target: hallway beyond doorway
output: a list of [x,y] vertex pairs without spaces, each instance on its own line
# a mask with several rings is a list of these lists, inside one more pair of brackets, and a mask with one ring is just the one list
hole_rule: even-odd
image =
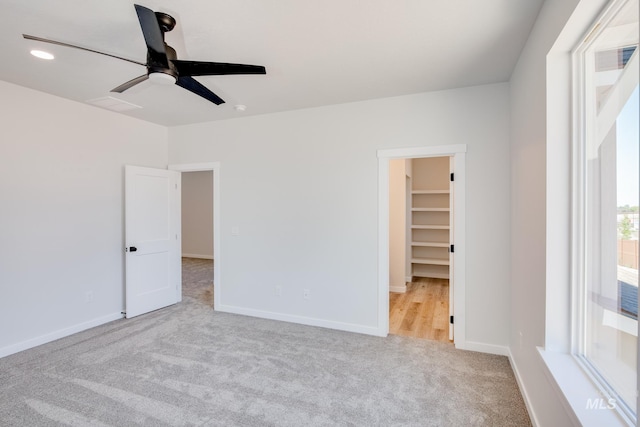
[[200,303],[213,308],[213,292],[214,288],[213,281],[213,276],[214,260],[202,259],[182,257],[182,289],[183,297],[190,297],[196,300]]

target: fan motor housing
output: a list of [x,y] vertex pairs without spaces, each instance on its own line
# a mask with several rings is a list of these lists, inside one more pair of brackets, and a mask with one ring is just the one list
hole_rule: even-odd
[[164,64],[158,64],[154,59],[152,52],[148,52],[147,63],[148,61],[148,75],[151,75],[153,73],[162,73],[167,74],[177,79],[179,76],[178,72],[175,66],[172,61],[173,60],[177,59],[177,55],[175,49],[165,43],[165,47],[166,57],[168,63],[168,67],[165,67]]
[[176,24],[176,20],[171,16],[165,13],[159,12],[155,12],[155,14],[161,29],[163,33],[171,31],[175,26]]

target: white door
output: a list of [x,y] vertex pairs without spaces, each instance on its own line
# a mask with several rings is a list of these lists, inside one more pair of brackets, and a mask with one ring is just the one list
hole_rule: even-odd
[[177,303],[181,298],[180,218],[180,173],[175,171],[132,166],[126,165],[125,170],[125,216],[126,272],[126,317],[129,318]]

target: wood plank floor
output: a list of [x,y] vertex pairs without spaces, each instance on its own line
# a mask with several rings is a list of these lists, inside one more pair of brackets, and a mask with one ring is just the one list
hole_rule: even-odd
[[390,292],[389,299],[389,333],[393,334],[440,341],[449,342],[448,336],[449,298],[449,281],[445,279],[415,278],[413,282],[407,283],[407,293],[398,293]]

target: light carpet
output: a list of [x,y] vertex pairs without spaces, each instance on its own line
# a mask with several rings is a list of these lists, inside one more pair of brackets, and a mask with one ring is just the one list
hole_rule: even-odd
[[211,311],[212,291],[208,273],[188,273],[183,303],[133,319],[116,321],[0,360],[0,426],[420,426],[527,426],[531,424],[508,361],[506,357],[455,350],[451,344],[394,336],[382,338],[216,312]]

